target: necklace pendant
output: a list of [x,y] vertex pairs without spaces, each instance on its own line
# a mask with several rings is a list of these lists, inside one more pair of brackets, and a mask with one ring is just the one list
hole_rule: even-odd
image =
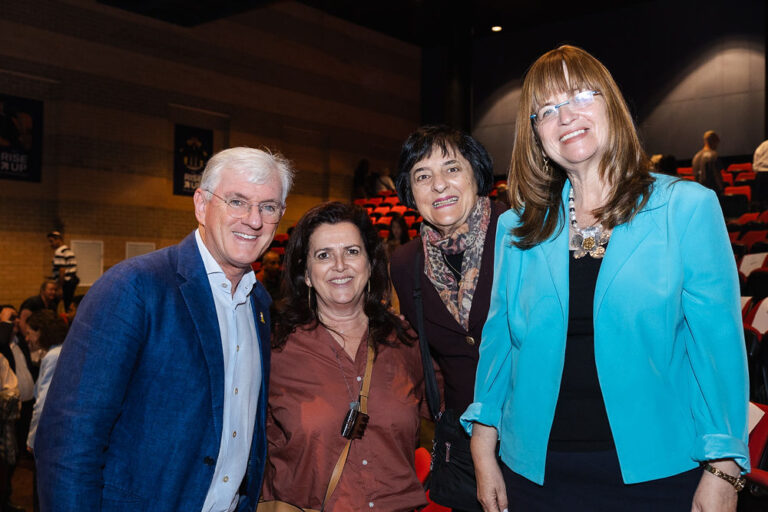
[[594,250],[589,253],[591,257],[598,259],[603,258],[605,254],[605,247],[601,246],[597,246]]
[[599,259],[604,257],[606,251],[605,246],[608,242],[610,238],[610,232],[606,232],[600,224],[595,225],[584,228],[580,228],[576,219],[574,192],[571,188],[569,195],[569,212],[572,234],[570,241],[570,247],[573,251],[573,255],[574,259],[579,259],[588,254],[593,258]]

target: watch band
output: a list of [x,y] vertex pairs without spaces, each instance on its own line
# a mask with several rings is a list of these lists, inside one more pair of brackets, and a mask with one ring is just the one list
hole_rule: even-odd
[[735,477],[724,472],[708,463],[703,466],[705,470],[722,479],[728,482],[735,488],[736,492],[738,492],[744,489],[746,483],[746,479],[742,476]]

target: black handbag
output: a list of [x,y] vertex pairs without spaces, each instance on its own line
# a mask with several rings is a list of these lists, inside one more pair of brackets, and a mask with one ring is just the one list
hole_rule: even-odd
[[424,372],[426,395],[430,413],[435,422],[435,431],[429,480],[426,485],[431,500],[438,504],[468,512],[483,512],[482,506],[477,500],[477,490],[474,467],[470,450],[470,439],[460,424],[459,419],[461,413],[453,410],[440,411],[440,393],[424,328],[423,311],[421,292],[421,275],[424,259],[423,251],[419,251],[415,264],[413,296],[416,309],[417,325]]

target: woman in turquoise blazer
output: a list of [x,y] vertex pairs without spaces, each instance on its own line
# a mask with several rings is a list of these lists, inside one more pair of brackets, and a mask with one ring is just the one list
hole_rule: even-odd
[[[747,442],[747,375],[736,269],[720,206],[714,193],[696,184],[650,173],[625,103],[611,75],[595,58],[578,48],[564,46],[542,56],[529,70],[523,86],[509,186],[513,209],[500,218],[496,241],[495,271],[489,316],[484,328],[475,388],[475,399],[461,419],[472,436],[472,449],[478,476],[478,496],[486,510],[663,510],[734,511],[740,474],[749,469]],[[493,453],[498,439],[503,467],[499,469]]]

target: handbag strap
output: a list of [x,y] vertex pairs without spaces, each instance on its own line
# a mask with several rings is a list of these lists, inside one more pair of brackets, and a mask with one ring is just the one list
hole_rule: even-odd
[[[360,412],[367,415],[367,404],[375,352],[369,334],[367,342],[367,357],[365,373],[361,388],[359,399],[360,405]],[[325,510],[325,504],[329,499],[335,490],[339,482],[351,445],[352,441],[350,438],[345,445],[337,461],[332,473],[322,505],[321,510]]]
[[417,325],[425,383],[427,403],[431,415],[436,423],[440,417],[440,393],[434,368],[432,364],[432,359],[424,327],[422,296],[421,291],[421,276],[424,265],[424,257],[423,250],[420,246],[415,262],[414,272],[413,297],[416,309]]

